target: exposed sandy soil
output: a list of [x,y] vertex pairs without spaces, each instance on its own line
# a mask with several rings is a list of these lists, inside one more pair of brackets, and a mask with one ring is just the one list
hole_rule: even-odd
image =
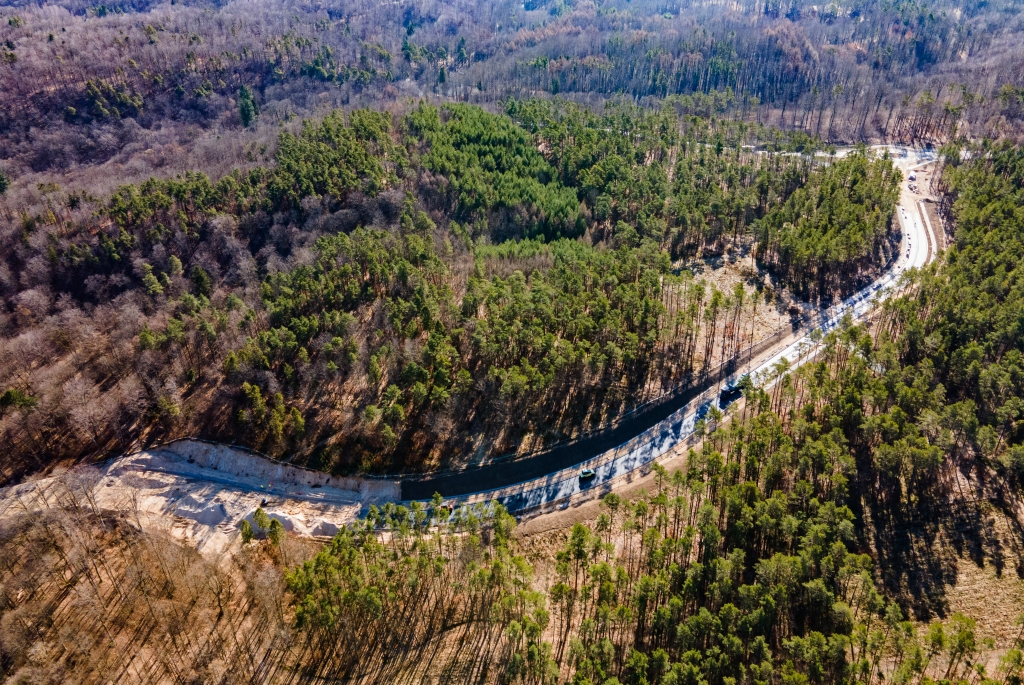
[[305,536],[332,536],[344,525],[358,519],[369,504],[397,499],[397,484],[389,481],[362,481],[358,479],[337,479],[281,464],[225,446],[213,446],[191,441],[182,441],[165,447],[124,456],[97,467],[85,467],[0,490],[0,518],[45,507],[70,486],[82,491],[99,511],[121,512],[147,531],[165,531],[207,553],[216,555],[239,543],[241,521],[251,520],[256,509],[262,506],[268,515],[281,521],[286,530]]
[[[778,298],[768,304],[761,301],[753,313],[747,304],[739,319],[745,346],[748,339],[757,341],[765,338],[781,328],[789,326],[791,317],[814,313],[816,309],[809,303],[796,297],[788,290],[775,283],[770,273],[752,264],[750,244],[739,250],[729,251],[723,256],[706,261],[703,265],[688,265],[694,272],[696,278],[705,280],[709,285],[713,285],[726,294],[731,295],[737,283],[744,283],[748,303],[757,287],[769,286]],[[753,336],[749,335],[753,323]]]

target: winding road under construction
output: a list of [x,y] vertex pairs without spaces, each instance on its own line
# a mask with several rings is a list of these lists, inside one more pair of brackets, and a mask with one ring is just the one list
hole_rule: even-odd
[[[908,176],[911,172],[936,160],[933,152],[894,146],[878,146],[875,150],[888,149],[904,176],[900,203],[895,213],[902,233],[900,250],[885,275],[842,302],[797,325],[785,334],[777,333],[724,366],[717,369],[646,410],[637,411],[608,430],[522,458],[499,460],[466,469],[403,479],[401,487],[403,501],[426,500],[438,491],[451,506],[496,500],[516,516],[567,507],[574,502],[600,496],[638,472],[645,474],[658,459],[696,438],[695,426],[699,416],[718,403],[722,386],[746,374],[761,388],[773,384],[782,360],[790,371],[813,357],[815,331],[828,332],[840,326],[847,316],[854,321],[864,318],[877,303],[893,295],[907,269],[922,267],[934,259],[941,245],[938,231],[934,230],[921,201],[910,196]],[[584,479],[579,478],[583,469],[593,470],[594,476]]]
[[[761,388],[773,384],[780,368],[794,369],[812,357],[818,330],[827,332],[841,326],[844,318],[863,319],[878,302],[892,295],[907,270],[931,262],[941,247],[940,230],[932,226],[919,197],[908,189],[910,172],[935,160],[934,153],[912,149],[887,147],[905,176],[897,217],[902,234],[899,252],[882,277],[842,302],[765,338],[724,365],[709,371],[663,397],[638,408],[606,430],[520,458],[498,459],[465,469],[404,478],[399,484],[393,476],[374,484],[375,489],[392,491],[384,499],[393,500],[400,486],[400,501],[428,500],[438,491],[452,507],[497,501],[518,517],[564,508],[597,497],[648,473],[657,460],[665,461],[700,439],[695,429],[698,417],[718,404],[722,386],[746,374]],[[327,489],[287,482],[253,484],[252,479],[228,474],[193,473],[193,469],[171,465],[161,470],[148,461],[133,465],[132,472],[164,471],[165,475],[183,477],[188,485],[200,482],[216,486],[193,493],[198,507],[249,492],[282,500],[332,504]],[[334,504],[351,504],[359,493],[350,493]],[[594,476],[581,480],[582,469],[591,469]]]

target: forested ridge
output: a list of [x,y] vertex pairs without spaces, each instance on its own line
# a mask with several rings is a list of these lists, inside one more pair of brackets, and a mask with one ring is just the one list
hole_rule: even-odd
[[857,281],[867,264],[884,259],[891,247],[882,240],[893,232],[891,219],[899,196],[898,184],[892,182],[893,175],[900,173],[890,166],[872,165],[860,154],[836,162],[825,172],[815,177],[805,186],[797,189],[782,203],[772,208],[759,226],[758,252],[761,259],[775,269],[782,271],[795,288],[813,295],[834,290],[841,284]]
[[[103,0],[0,0],[0,681],[15,683],[446,683],[643,685],[1020,685],[1024,667],[1024,317],[1024,51],[1024,7],[1017,0],[773,0],[724,3],[683,0]],[[533,519],[517,520],[495,503],[378,502],[375,478],[441,478],[471,466],[518,469],[525,454],[553,470],[543,451],[616,425],[623,431],[720,379],[719,369],[764,340],[778,341],[888,271],[906,241],[895,213],[927,222],[929,265],[901,275],[884,304],[812,340],[806,364],[777,363],[763,388],[741,379],[742,396],[723,409],[704,404],[691,441],[643,468]],[[106,460],[187,436],[260,452],[284,463],[355,480],[302,472],[300,493],[243,468],[144,457],[110,471]],[[330,539],[303,537],[300,531],[340,531]]]
[[272,165],[236,169],[215,181],[198,172],[121,187],[105,199],[70,195],[43,214],[24,215],[6,236],[8,303],[3,389],[21,398],[4,413],[5,435],[24,468],[36,458],[79,457],[184,434],[237,442],[326,469],[427,469],[476,454],[493,455],[560,439],[603,424],[644,400],[696,376],[758,339],[745,320],[787,287],[826,302],[855,285],[825,278],[796,280],[776,256],[774,286],[752,277],[726,293],[682,267],[688,259],[748,251],[773,255],[765,241],[777,241],[775,215],[799,199],[815,223],[785,238],[804,264],[867,278],[887,261],[892,204],[898,178],[889,161],[860,150],[841,160],[779,150],[815,151],[815,141],[752,124],[681,115],[672,105],[651,111],[624,104],[598,116],[570,103],[510,102],[507,115],[493,115],[473,105],[416,105],[401,117],[371,110],[336,112],[280,135]]
[[94,4],[64,0],[41,9],[30,2],[10,2],[0,12],[0,90],[9,95],[0,104],[5,173],[26,179],[16,187],[19,198],[30,205],[43,200],[36,186],[69,173],[76,190],[110,191],[109,181],[90,177],[79,170],[115,158],[107,174],[130,180],[175,173],[200,165],[225,171],[274,138],[276,125],[332,107],[379,105],[430,95],[487,105],[537,95],[560,95],[597,105],[622,93],[633,99],[675,97],[699,115],[740,115],[835,142],[885,138],[936,141],[960,135],[1020,133],[1021,100],[1020,7],[1014,2],[874,2],[815,4],[800,1],[739,3],[725,12],[713,4],[644,1],[438,2],[430,0],[315,4],[263,2],[256,6],[192,2],[169,5],[144,1]]
[[[671,473],[657,464],[648,487],[627,497],[610,493],[590,517],[551,537],[555,550],[515,533],[515,520],[494,503],[449,509],[443,501],[378,506],[319,550],[279,533],[265,516],[232,559],[239,572],[201,576],[201,556],[173,553],[130,526],[98,520],[82,496],[89,475],[68,476],[49,510],[5,530],[4,587],[21,588],[9,611],[26,620],[5,622],[4,669],[38,677],[116,667],[140,681],[170,672],[219,679],[231,662],[235,678],[251,681],[483,682],[732,685],[736,683],[945,683],[990,685],[1017,682],[1023,664],[1019,629],[993,640],[971,616],[947,608],[945,569],[915,551],[930,538],[928,524],[973,536],[984,555],[1008,560],[984,527],[993,506],[1019,522],[1017,499],[1021,485],[1019,263],[1024,152],[1004,144],[946,149],[944,181],[958,229],[944,259],[909,277],[902,291],[868,324],[847,324],[820,339],[811,361],[793,371],[779,364],[775,382],[764,390],[746,385],[746,397],[725,416],[713,409],[702,440]],[[116,651],[105,642],[88,652],[74,651],[60,631],[103,615],[103,607],[142,605],[158,592],[161,600],[111,635],[133,649]],[[172,620],[214,638],[166,640],[163,625]],[[48,620],[40,613],[51,601],[64,608]],[[125,577],[136,580],[116,593],[117,584],[97,581]],[[118,552],[102,564],[89,563],[107,549]],[[61,553],[33,555],[43,542]]]

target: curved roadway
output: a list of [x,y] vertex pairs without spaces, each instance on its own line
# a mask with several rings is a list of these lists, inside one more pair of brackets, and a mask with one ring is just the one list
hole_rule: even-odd
[[[677,446],[694,439],[697,416],[719,401],[719,384],[715,384],[654,426],[629,440],[590,459],[532,480],[524,473],[524,482],[504,487],[448,496],[446,502],[455,506],[477,502],[498,501],[514,514],[568,505],[571,500],[606,493],[624,476],[648,466]],[[864,317],[878,301],[887,298],[898,285],[903,274],[909,269],[922,267],[934,258],[937,251],[936,239],[922,221],[926,213],[906,193],[909,172],[935,160],[934,153],[890,146],[893,161],[904,173],[901,202],[896,211],[902,234],[900,253],[888,273],[849,298],[821,313],[817,329],[827,332],[839,327],[846,316],[856,320]],[[778,363],[785,359],[790,370],[808,360],[815,345],[810,330],[776,351],[762,356],[734,375],[734,379],[747,372],[757,385],[770,385],[774,380]],[[425,482],[403,482],[403,499],[422,499]],[[472,483],[474,476],[468,473],[457,483],[464,487]],[[585,480],[580,479],[581,469],[593,469],[594,476]],[[515,461],[499,465],[503,469],[515,468]]]

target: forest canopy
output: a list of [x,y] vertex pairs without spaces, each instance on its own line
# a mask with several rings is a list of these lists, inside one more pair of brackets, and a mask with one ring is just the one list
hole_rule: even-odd
[[[3,0],[0,11],[0,679],[11,682],[242,683],[486,683],[520,685],[1021,685],[1024,663],[1020,610],[1024,477],[1024,4],[1015,0],[693,2],[653,0],[129,0],[95,5],[77,0]],[[188,475],[143,466],[205,442],[304,470],[301,491],[226,471],[195,481],[200,459],[187,458]],[[490,480],[520,481],[545,475],[501,504],[482,501]],[[740,368],[772,358],[796,339],[806,355],[746,378]],[[858,293],[858,314],[820,329],[816,314]],[[461,479],[474,504],[426,496]],[[626,457],[607,470],[580,462],[613,447]],[[928,236],[908,270],[910,216]],[[682,406],[685,442],[657,421]],[[558,511],[523,510],[541,492]]]
[[[529,438],[542,444],[610,421],[637,402],[629,396],[640,387],[671,388],[754,342],[737,317],[763,300],[759,282],[726,294],[693,279],[679,261],[733,251],[753,239],[770,267],[795,291],[807,288],[806,269],[870,275],[884,262],[896,176],[861,151],[847,159],[775,152],[781,147],[814,150],[813,142],[753,124],[682,116],[671,104],[652,111],[624,104],[597,115],[568,102],[510,101],[507,114],[491,114],[476,106],[418,104],[399,117],[371,110],[337,111],[279,135],[272,164],[236,169],[214,181],[200,171],[118,188],[107,198],[68,197],[63,209],[23,219],[22,240],[10,235],[8,273],[34,274],[7,295],[18,306],[7,348],[12,355],[35,330],[52,346],[31,353],[55,355],[40,367],[73,369],[81,334],[53,338],[51,327],[91,327],[118,339],[116,356],[85,362],[80,409],[51,377],[13,365],[2,383],[37,403],[6,418],[14,441],[26,450],[42,438],[58,453],[82,455],[137,435],[150,439],[187,432],[295,456],[326,469],[428,469],[473,450],[502,454]],[[759,230],[798,203],[822,206],[815,220],[784,239],[788,249],[804,254],[805,271],[785,270],[764,245],[777,235]],[[844,293],[850,283],[817,280],[812,293],[821,299]],[[53,431],[68,414],[82,417],[80,432]],[[817,247],[822,239],[841,245],[845,251]],[[506,417],[521,416],[510,433]]]
[[[745,406],[724,425],[715,426],[674,473],[655,464],[651,486],[631,499],[608,493],[598,514],[562,533],[551,576],[539,582],[509,534],[513,521],[500,507],[478,505],[449,511],[440,504],[372,508],[368,517],[287,576],[296,597],[297,627],[326,656],[333,645],[361,639],[343,618],[360,616],[384,626],[398,605],[422,601],[408,594],[392,606],[397,586],[414,586],[405,578],[391,586],[382,565],[363,562],[385,558],[374,530],[393,531],[393,550],[429,584],[441,575],[440,565],[413,561],[426,553],[460,574],[477,574],[465,584],[464,603],[446,595],[444,605],[464,607],[463,619],[483,648],[472,668],[498,668],[505,682],[642,683],[848,683],[1017,679],[1021,669],[1019,638],[993,663],[993,640],[980,634],[978,619],[958,612],[936,619],[936,602],[945,592],[943,572],[913,551],[922,515],[934,526],[944,525],[952,499],[965,533],[982,545],[984,523],[971,524],[972,504],[956,500],[955,474],[980,472],[1003,477],[1001,497],[1021,493],[1020,356],[1024,342],[1015,323],[1021,293],[1015,283],[1020,262],[1022,150],[1005,143],[972,150],[947,149],[945,177],[958,230],[945,260],[913,275],[905,294],[888,302],[874,325],[848,325],[825,336],[814,359],[792,373],[781,367],[772,389],[748,388]],[[355,660],[321,660],[317,674],[349,673]],[[337,597],[355,598],[356,587],[380,599],[370,613],[358,601],[338,602]],[[869,545],[885,566],[856,549]],[[467,555],[480,555],[480,564],[460,565]],[[487,620],[475,608],[492,607]]]

